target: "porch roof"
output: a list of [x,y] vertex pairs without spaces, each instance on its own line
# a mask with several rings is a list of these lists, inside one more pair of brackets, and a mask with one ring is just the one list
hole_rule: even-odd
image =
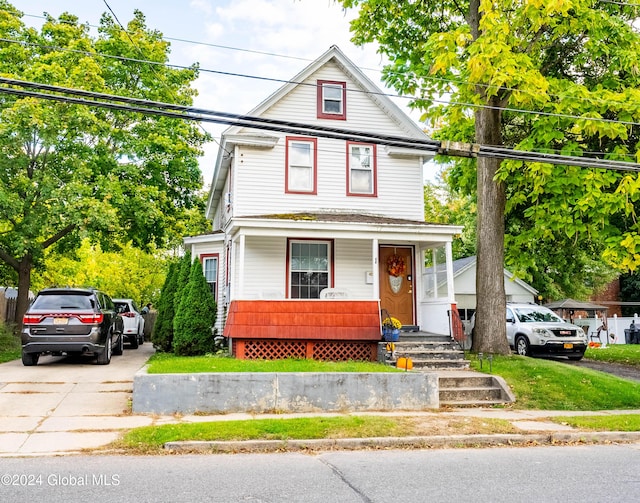
[[232,235],[247,235],[301,237],[313,235],[354,239],[376,239],[380,241],[405,242],[411,243],[422,242],[429,244],[451,242],[454,236],[462,231],[462,227],[407,219],[393,218],[372,214],[340,212],[301,212],[245,216],[233,218],[229,230]]

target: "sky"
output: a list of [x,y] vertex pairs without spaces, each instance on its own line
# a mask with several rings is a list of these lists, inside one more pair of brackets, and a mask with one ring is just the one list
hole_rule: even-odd
[[[351,10],[347,12],[332,0],[35,0],[9,0],[15,7],[24,13],[23,21],[28,25],[41,26],[44,11],[57,18],[62,12],[70,12],[89,25],[98,25],[101,14],[111,10],[125,27],[136,9],[144,13],[149,28],[159,30],[171,43],[170,63],[180,65],[198,63],[203,70],[194,85],[199,91],[194,106],[222,112],[246,114],[274,92],[282,83],[249,78],[221,75],[213,72],[228,72],[272,79],[288,80],[335,44],[374,82],[384,89],[380,79],[383,60],[372,43],[360,48],[350,41],[349,21],[357,15]],[[205,186],[211,183],[218,145],[213,141],[205,145],[200,164]],[[203,127],[217,140],[226,126],[203,123]],[[406,100],[396,99],[396,103],[416,121],[418,114],[406,108]]]

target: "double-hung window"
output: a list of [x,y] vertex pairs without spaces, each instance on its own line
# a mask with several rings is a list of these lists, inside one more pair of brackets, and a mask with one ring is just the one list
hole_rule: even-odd
[[302,241],[292,240],[289,242],[290,298],[297,299],[319,299],[321,290],[330,287],[331,241],[316,241],[306,240]]
[[200,256],[202,263],[204,276],[207,283],[215,300],[217,301],[217,294],[218,272],[218,255],[214,254],[210,255],[204,254]]
[[317,117],[323,119],[346,120],[346,82],[327,81],[319,80],[317,83]]
[[375,145],[351,142],[347,142],[347,182],[348,186],[347,191],[347,195],[375,196],[377,192],[377,181],[376,150]]
[[292,137],[287,137],[286,150],[286,192],[293,193],[305,193],[316,194],[316,188],[317,140],[315,139]]

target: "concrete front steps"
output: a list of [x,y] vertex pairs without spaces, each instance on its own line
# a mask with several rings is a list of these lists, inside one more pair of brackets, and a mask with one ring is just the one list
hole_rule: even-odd
[[506,383],[501,377],[481,373],[469,370],[470,366],[460,345],[447,335],[436,335],[414,330],[401,332],[399,341],[395,343],[394,360],[387,362],[394,365],[397,360],[402,357],[411,358],[414,371],[437,372],[438,376],[440,407],[480,407],[515,402],[515,397]]
[[440,407],[480,407],[515,402],[515,397],[506,383],[501,377],[471,371],[463,372],[452,371],[439,373],[439,393]]
[[465,359],[464,352],[456,342],[448,336],[435,335],[422,332],[401,332],[399,341],[394,343],[395,347],[394,355],[396,360],[401,357],[411,358],[414,370],[463,370],[469,368],[469,362]]

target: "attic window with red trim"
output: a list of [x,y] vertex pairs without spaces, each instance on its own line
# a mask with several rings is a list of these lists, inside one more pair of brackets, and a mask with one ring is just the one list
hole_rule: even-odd
[[344,82],[317,80],[317,118],[339,120],[346,120],[346,83]]

